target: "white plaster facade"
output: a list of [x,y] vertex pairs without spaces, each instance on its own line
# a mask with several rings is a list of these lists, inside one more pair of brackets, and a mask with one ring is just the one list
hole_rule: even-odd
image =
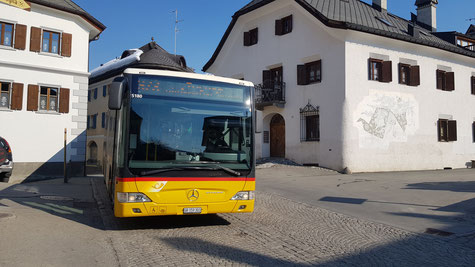
[[[0,2],[0,21],[10,23],[26,25],[26,49],[22,50],[0,45],[0,81],[7,81],[23,84],[22,109],[18,110],[0,109],[0,136],[4,137],[11,145],[15,164],[14,172],[20,176],[27,176],[46,163],[54,163],[63,162],[64,131],[66,128],[68,147],[67,160],[74,162],[85,162],[85,153],[87,108],[89,43],[102,32],[100,28],[78,15],[32,3],[29,11],[20,9]],[[44,85],[70,89],[69,113],[31,111],[27,111],[28,91],[28,85]],[[30,43],[31,27],[35,27],[62,33],[68,33],[72,35],[71,57],[67,57],[56,54],[30,51]]]
[[[465,168],[470,161],[475,159],[475,144],[472,139],[472,124],[475,120],[475,96],[470,93],[470,78],[475,72],[475,59],[443,50],[356,31],[330,28],[293,1],[278,0],[240,16],[214,61],[206,71],[218,75],[245,79],[257,84],[262,83],[262,71],[277,66],[283,66],[283,79],[286,84],[285,104],[283,108],[272,106],[265,107],[262,116],[262,131],[268,131],[271,118],[275,114],[281,114],[285,120],[286,157],[300,163],[311,163],[341,171],[359,172],[453,168]],[[320,142],[300,142],[300,110],[309,102],[320,110]],[[384,83],[368,80],[368,58],[378,56],[392,61],[392,82]],[[322,82],[304,86],[297,85],[297,65],[313,61],[322,59]],[[410,61],[420,66],[420,85],[415,88],[398,83],[398,64]],[[437,120],[447,118],[457,120],[457,142],[437,142]],[[455,92],[436,90],[436,68],[449,67],[455,72]],[[293,28],[291,33],[281,36],[275,36],[274,20],[293,14]],[[259,32],[258,43],[249,47],[243,46],[243,33],[257,27]],[[269,144],[263,144],[263,135],[260,131],[256,136],[256,150],[258,158],[269,156]],[[373,116],[383,129],[377,136],[365,130],[364,122],[369,122]],[[398,119],[404,121],[400,126]]]

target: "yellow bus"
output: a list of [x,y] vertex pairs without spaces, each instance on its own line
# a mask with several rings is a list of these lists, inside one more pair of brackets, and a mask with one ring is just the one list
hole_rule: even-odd
[[254,87],[251,82],[207,75],[174,71],[146,69],[126,69],[120,76],[115,78],[110,86],[107,116],[110,120],[105,139],[104,174],[107,190],[113,202],[115,217],[126,217],[223,213],[241,213],[252,212],[254,208],[255,184],[254,129],[255,122],[253,97]]

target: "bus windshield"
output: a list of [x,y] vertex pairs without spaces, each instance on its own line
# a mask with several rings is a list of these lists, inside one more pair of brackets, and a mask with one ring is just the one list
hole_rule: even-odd
[[250,88],[245,86],[210,81],[160,76],[136,75],[132,77],[130,110],[129,115],[128,166],[132,173],[139,174],[151,170],[179,167],[198,166],[212,167],[218,165],[229,169],[238,170],[244,174],[251,170],[252,154],[252,125],[250,101]]

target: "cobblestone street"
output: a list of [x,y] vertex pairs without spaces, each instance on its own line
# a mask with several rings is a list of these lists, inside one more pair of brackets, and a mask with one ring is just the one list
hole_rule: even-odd
[[[195,266],[212,265],[226,266],[237,265],[264,266],[285,265],[306,266],[310,265],[347,266],[475,266],[475,251],[451,238],[412,233],[389,226],[351,217],[309,205],[288,200],[282,197],[266,193],[258,192],[255,212],[251,214],[228,214],[197,216],[165,217],[130,219],[114,219],[106,198],[98,201],[110,240],[121,266]],[[106,196],[99,191],[104,190],[96,179],[95,185],[96,195]]]

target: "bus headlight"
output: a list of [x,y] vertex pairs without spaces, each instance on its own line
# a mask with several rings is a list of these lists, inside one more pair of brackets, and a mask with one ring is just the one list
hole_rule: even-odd
[[151,202],[151,201],[145,194],[141,193],[129,193],[117,192],[117,198],[118,202],[123,203],[130,203],[147,202]]
[[255,199],[255,191],[241,191],[237,193],[230,199],[233,200],[251,200]]

